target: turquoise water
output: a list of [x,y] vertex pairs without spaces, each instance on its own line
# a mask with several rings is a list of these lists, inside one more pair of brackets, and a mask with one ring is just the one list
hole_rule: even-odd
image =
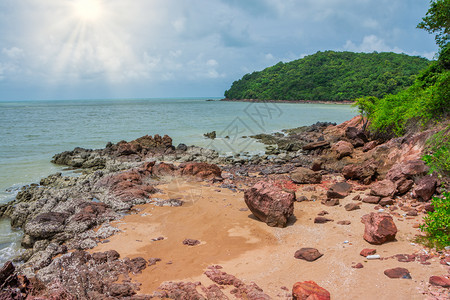
[[[144,135],[167,134],[173,138],[175,145],[182,143],[215,148],[225,154],[247,151],[254,153],[263,150],[263,146],[250,139],[240,137],[263,132],[270,133],[281,129],[313,124],[318,121],[342,122],[356,116],[356,110],[349,105],[284,103],[276,104],[212,101],[204,99],[142,99],[140,100],[91,100],[55,101],[0,102],[0,204],[10,201],[21,186],[34,182],[61,169],[50,163],[51,157],[56,153],[72,149],[77,146],[88,148],[103,148],[107,142],[129,141]],[[8,228],[7,221],[0,222],[0,264],[2,260],[2,253],[8,240],[17,235]],[[215,130],[219,137],[213,144],[203,137],[203,133],[209,132]],[[221,139],[227,135],[231,139]]]

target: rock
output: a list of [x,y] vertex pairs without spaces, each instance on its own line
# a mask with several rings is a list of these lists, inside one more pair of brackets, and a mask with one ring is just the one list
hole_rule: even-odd
[[364,198],[363,197],[362,202],[367,203],[374,204],[378,204],[380,200],[380,197],[378,196],[368,196]]
[[330,145],[330,143],[326,141],[316,141],[318,142],[313,142],[306,145],[302,147],[303,150],[308,151],[315,150],[321,148],[328,148]]
[[314,300],[330,300],[331,298],[330,293],[325,289],[316,284],[314,281],[305,281],[303,282],[298,282],[294,284],[292,292],[292,296],[294,300],[307,300],[305,299]]
[[371,187],[370,194],[374,196],[385,197],[391,197],[395,194],[396,190],[396,186],[392,181],[388,180],[384,180],[374,183]]
[[318,216],[320,217],[316,217],[314,220],[314,223],[321,224],[334,221],[334,220],[324,217]]
[[178,169],[173,165],[162,162],[152,167],[152,175],[157,176],[172,176],[175,174],[175,170]]
[[436,286],[440,286],[445,288],[449,288],[450,286],[450,279],[446,277],[442,276],[431,276],[429,279],[429,283]]
[[182,143],[180,143],[176,148],[176,150],[183,151],[183,152],[187,151],[188,148],[187,145],[186,145]]
[[181,171],[181,175],[186,176],[193,176],[198,177],[201,179],[208,179],[221,178],[221,170],[217,165],[205,163],[200,163],[195,162],[191,163],[180,164]]
[[345,182],[341,182],[333,184],[327,192],[327,198],[330,199],[342,199],[349,195],[349,194],[352,190],[352,186],[349,184]]
[[369,151],[373,149],[378,145],[377,141],[371,141],[367,143],[363,146],[363,152],[365,152]]
[[319,212],[318,214],[319,216],[323,216],[329,214],[328,212],[323,210],[324,211]]
[[30,221],[26,223],[24,232],[33,238],[39,239],[43,239],[51,237],[56,234],[64,231],[64,225],[67,218],[67,214],[55,212],[49,212],[40,214]]
[[398,268],[389,269],[384,271],[384,274],[388,277],[394,279],[396,278],[411,279],[410,273],[409,272],[406,268],[402,268],[398,267]]
[[364,267],[361,263],[359,263],[353,266],[351,267],[353,268],[360,269]]
[[251,188],[246,190],[244,193],[244,200],[251,212],[260,220],[272,227],[285,227],[288,220],[293,214],[295,198],[295,194],[286,192],[272,183],[260,181]]
[[298,202],[309,201],[307,197],[305,196],[298,196],[300,197],[296,197],[296,201]]
[[343,176],[347,179],[356,180],[364,184],[370,184],[374,180],[375,180],[378,174],[378,167],[374,160],[368,160],[361,163],[355,164],[351,164],[344,167],[342,171]]
[[352,144],[348,142],[344,141],[340,141],[338,142],[332,146],[332,150],[336,152],[338,160],[339,159],[341,159],[346,156],[350,156],[353,152],[354,148]]
[[346,211],[351,211],[355,210],[360,209],[360,206],[356,203],[349,203],[344,206],[344,207]]
[[311,170],[316,172],[322,170],[322,163],[319,159],[315,159],[317,160],[314,160],[311,166]]
[[397,194],[402,195],[409,191],[412,187],[414,183],[414,181],[406,178],[407,177],[404,177],[395,182],[397,193]]
[[109,288],[109,292],[112,296],[117,297],[122,297],[120,298],[127,297],[134,295],[136,293],[131,285],[126,283],[113,283]]
[[412,160],[396,164],[391,167],[387,174],[385,178],[395,182],[403,178],[410,179],[419,176],[424,175],[428,172],[429,168],[422,160]]
[[11,261],[7,261],[2,267],[0,270],[0,283],[4,283],[7,279],[9,277],[14,274],[15,270],[15,268],[12,262]]
[[335,206],[340,204],[339,199],[324,199],[320,202],[324,205],[329,206]]
[[371,213],[362,217],[362,221],[365,225],[364,238],[369,243],[378,245],[382,244],[386,242],[395,240],[395,236],[397,232],[397,228],[392,218],[389,214],[385,213]]
[[323,256],[317,249],[313,248],[301,248],[295,252],[294,257],[297,259],[302,259],[310,262],[314,261]]
[[392,198],[388,197],[384,198],[383,198],[377,203],[382,206],[392,205],[394,204],[394,200]]
[[321,183],[322,179],[322,175],[319,173],[306,168],[299,167],[294,171],[290,173],[290,177],[293,182],[301,184],[316,184]]
[[207,133],[203,134],[204,136],[205,137],[211,139],[215,139],[216,137],[216,131],[214,131]]
[[338,221],[337,224],[340,225],[350,225],[351,223],[352,222],[348,220],[344,220],[342,221]]
[[436,191],[437,182],[437,178],[436,177],[431,175],[428,175],[423,177],[418,181],[416,186],[413,190],[413,196],[418,199],[422,201],[429,201],[433,195]]
[[186,239],[183,241],[183,245],[194,246],[199,245],[201,242],[199,240],[191,239]]
[[361,249],[360,255],[364,257],[368,257],[367,256],[376,254],[376,249],[372,249],[366,248],[362,250]]

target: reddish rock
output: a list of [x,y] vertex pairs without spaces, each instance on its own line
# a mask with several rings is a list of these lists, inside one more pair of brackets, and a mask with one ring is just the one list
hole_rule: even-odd
[[387,198],[383,198],[377,203],[382,206],[392,205],[394,204],[394,200],[392,198],[386,197]]
[[406,216],[417,216],[418,214],[417,210],[413,209],[409,209],[411,210],[408,210],[406,214],[408,215]]
[[15,268],[12,262],[11,261],[7,261],[2,267],[0,270],[0,281],[1,283],[5,282],[8,277],[12,275],[15,271]]
[[367,143],[366,143],[363,148],[363,152],[366,152],[371,150],[375,148],[377,145],[378,144],[377,141],[371,141]]
[[388,180],[384,180],[374,183],[371,187],[370,194],[374,196],[385,197],[390,197],[394,195],[396,191],[396,186],[392,181]]
[[295,198],[295,194],[286,192],[274,184],[268,182],[260,181],[251,188],[246,190],[244,193],[244,200],[251,212],[260,220],[272,227],[285,227],[289,218],[293,215]]
[[416,255],[412,254],[413,255],[403,254],[398,254],[393,256],[400,262],[414,262],[416,258]]
[[207,179],[220,178],[221,176],[221,171],[219,167],[217,165],[205,163],[200,163],[195,162],[191,163],[187,163],[179,166],[183,169],[181,171],[181,175],[186,176],[193,176],[198,177],[202,179]]
[[327,198],[330,199],[342,199],[349,195],[349,194],[352,190],[352,186],[349,184],[345,182],[340,182],[333,184],[327,192]]
[[316,284],[314,281],[306,281],[302,282],[298,282],[293,285],[292,295],[294,300],[330,300],[331,298],[330,293],[325,289]]
[[350,143],[346,141],[340,141],[338,142],[332,146],[332,150],[336,152],[338,160],[339,159],[341,159],[346,156],[350,156],[353,153],[354,149],[353,145]]
[[384,271],[384,274],[388,277],[394,279],[396,278],[411,279],[411,277],[409,272],[407,269],[398,267],[398,268],[389,269]]
[[328,148],[330,145],[330,143],[326,141],[320,141],[316,142],[313,142],[306,145],[302,147],[303,150],[308,151],[317,149],[322,148]]
[[353,268],[360,269],[364,267],[361,263],[359,263],[353,266],[351,267]]
[[370,184],[376,178],[378,174],[377,172],[378,168],[376,163],[372,160],[368,160],[363,162],[362,164],[353,164],[345,166],[342,171],[344,178],[353,180],[357,180],[364,184]]
[[414,183],[414,181],[406,178],[403,178],[395,182],[396,186],[397,193],[400,195],[402,195],[409,191],[412,187]]
[[351,223],[352,222],[348,220],[344,220],[342,221],[338,221],[337,224],[340,225],[350,225]]
[[446,277],[442,276],[431,276],[429,279],[429,283],[436,286],[440,286],[445,288],[449,288],[450,286],[450,279]]
[[173,165],[162,162],[152,167],[152,174],[156,176],[173,176],[175,173],[176,167]]
[[313,161],[313,162],[311,166],[311,170],[313,171],[317,171],[315,172],[322,170],[322,162],[318,160],[317,160]]
[[301,248],[295,252],[294,257],[297,259],[302,259],[308,261],[314,261],[323,256],[317,249],[313,248]]
[[436,190],[437,183],[437,179],[435,176],[429,175],[425,176],[418,181],[416,186],[413,190],[413,193],[414,197],[419,199],[420,200],[425,201],[429,201],[435,192]]
[[314,220],[314,223],[322,224],[325,223],[334,221],[334,220],[324,217],[318,216],[320,217],[316,217]]
[[321,201],[322,204],[328,206],[335,206],[340,204],[339,199],[325,199]]
[[356,203],[349,203],[344,206],[344,207],[346,211],[351,211],[355,210],[360,209],[360,206]]
[[199,240],[191,239],[186,239],[183,241],[183,245],[194,246],[199,245],[200,243],[200,241]]
[[380,197],[378,196],[368,196],[364,198],[363,197],[362,202],[367,203],[374,204],[378,204],[380,201]]
[[366,257],[369,255],[373,255],[376,254],[376,249],[372,249],[367,248],[363,249],[360,253],[361,256]]
[[323,210],[324,211],[319,212],[318,214],[319,216],[323,216],[329,214],[328,212]]
[[408,177],[410,178],[414,176],[417,176],[424,175],[428,172],[429,168],[425,163],[424,161],[420,160],[412,160],[405,163],[402,163],[402,173]]
[[364,238],[369,243],[378,245],[386,242],[395,240],[395,236],[397,232],[397,228],[392,218],[389,214],[385,213],[371,213],[362,217],[362,221],[365,225]]
[[321,183],[322,179],[322,175],[319,173],[306,168],[299,167],[299,168],[290,173],[290,177],[293,182],[301,184],[317,184]]

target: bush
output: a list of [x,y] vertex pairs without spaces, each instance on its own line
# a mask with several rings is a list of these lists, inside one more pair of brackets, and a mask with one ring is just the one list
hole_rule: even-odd
[[428,215],[424,217],[425,224],[420,225],[421,230],[427,233],[427,237],[430,243],[434,246],[439,249],[450,245],[450,192],[444,192],[442,198],[435,197],[432,199],[432,203],[435,210],[436,211],[428,213]]
[[436,173],[442,177],[450,177],[450,124],[447,128],[437,133],[430,138],[427,142],[429,149],[425,155],[422,158],[430,168],[430,173]]

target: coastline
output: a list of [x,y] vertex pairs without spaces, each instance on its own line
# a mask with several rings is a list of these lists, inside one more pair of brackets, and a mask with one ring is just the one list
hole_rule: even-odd
[[356,101],[348,100],[338,101],[334,101],[312,100],[270,100],[248,99],[231,99],[223,98],[225,99],[221,99],[218,101],[233,102],[241,102],[262,103],[287,103],[308,104],[352,104],[356,103]]
[[[121,142],[96,150],[78,148],[55,155],[53,162],[84,171],[79,177],[68,177],[58,174],[42,179],[39,185],[25,187],[13,203],[0,207],[1,214],[12,219],[13,224],[24,227],[25,237],[22,243],[27,249],[22,258],[27,262],[18,269],[18,274],[39,280],[50,286],[56,277],[67,286],[63,291],[70,294],[89,293],[88,299],[98,297],[105,291],[116,297],[168,297],[185,293],[187,298],[200,295],[208,286],[230,298],[237,292],[210,273],[223,276],[218,266],[236,281],[242,282],[240,293],[246,297],[255,292],[264,297],[290,299],[289,287],[298,281],[313,280],[337,298],[381,295],[398,299],[409,299],[444,291],[424,283],[431,275],[440,275],[450,268],[439,261],[444,256],[434,251],[423,254],[425,248],[412,242],[415,235],[421,235],[417,227],[426,211],[428,204],[411,197],[417,184],[410,185],[411,193],[385,197],[374,202],[366,201],[373,192],[373,185],[386,181],[388,172],[411,161],[420,165],[419,158],[429,132],[387,142],[361,141],[362,136],[349,134],[361,126],[360,116],[338,125],[319,123],[278,138],[295,140],[300,146],[299,150],[291,149],[274,154],[248,157],[220,157],[215,151],[193,146],[173,146],[170,136],[145,136],[130,142]],[[271,227],[255,217],[244,200],[246,191],[260,181],[267,182],[276,190],[294,192],[293,214],[284,228]],[[364,225],[360,220],[372,212],[389,214],[398,226],[397,240],[373,246],[363,239]],[[406,252],[409,261],[419,263],[406,265],[414,281],[402,280],[400,284],[383,274],[383,270],[401,265]],[[316,247],[325,256],[313,262],[298,260],[293,256],[300,247]],[[329,196],[335,184],[346,181],[352,188],[337,198]],[[382,260],[370,261],[358,254],[363,248],[374,247]],[[298,179],[301,173],[309,174],[314,168],[314,178],[320,175],[320,179]],[[89,283],[94,279],[102,282],[102,287]],[[77,277],[89,278],[84,286]],[[354,269],[356,263],[361,263],[364,269]],[[80,271],[76,274],[65,271],[74,268]],[[420,170],[415,176],[419,178],[425,174]],[[51,288],[44,293],[56,293]],[[344,172],[349,166],[353,173]],[[450,256],[448,250],[443,258]],[[46,200],[45,205],[36,205]]]

